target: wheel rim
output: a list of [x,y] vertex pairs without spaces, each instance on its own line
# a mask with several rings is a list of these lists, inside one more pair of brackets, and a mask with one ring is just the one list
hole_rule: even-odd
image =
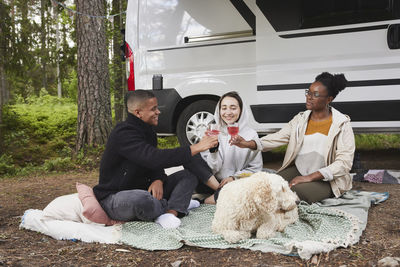
[[199,142],[207,128],[208,124],[215,121],[214,120],[214,116],[210,112],[204,111],[203,111],[195,113],[193,116],[191,116],[187,123],[185,128],[186,134],[188,141],[192,144]]

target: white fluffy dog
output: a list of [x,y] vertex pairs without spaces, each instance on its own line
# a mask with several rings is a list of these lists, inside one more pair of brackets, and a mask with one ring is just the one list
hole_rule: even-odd
[[236,243],[240,240],[250,238],[252,233],[256,233],[257,238],[267,239],[275,235],[276,231],[283,231],[287,225],[295,222],[298,218],[297,205],[298,197],[289,187],[287,182],[279,175],[262,172],[258,172],[247,178],[243,178],[232,182],[225,185],[220,192],[216,206],[216,210],[212,224],[212,229],[214,233],[223,235],[224,239],[231,243]]

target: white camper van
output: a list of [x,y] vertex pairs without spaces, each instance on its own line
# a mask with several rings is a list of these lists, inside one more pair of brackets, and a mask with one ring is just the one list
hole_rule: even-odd
[[[355,132],[400,132],[400,0],[218,0],[129,0],[125,33],[125,39],[130,48],[128,68],[130,89],[153,89],[159,100],[161,114],[157,131],[161,134],[177,134],[181,143],[192,143],[198,141],[212,117],[218,97],[228,91],[237,91],[252,111],[251,126],[261,134],[277,131],[296,114],[305,109],[304,91],[320,72],[344,73],[349,82],[347,88],[335,99],[333,106],[351,117]],[[153,77],[156,73],[163,76],[162,86],[157,85],[153,88]]]

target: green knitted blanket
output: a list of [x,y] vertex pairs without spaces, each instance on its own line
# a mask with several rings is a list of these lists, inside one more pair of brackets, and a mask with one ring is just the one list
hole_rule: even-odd
[[[338,247],[346,247],[357,242],[366,224],[367,213],[358,216],[360,211],[367,212],[373,197],[369,194],[361,194],[354,191],[347,193],[340,201],[336,200],[333,204],[329,202],[309,205],[303,201],[299,206],[299,220],[295,223],[286,227],[285,231],[268,240],[252,238],[233,244],[226,242],[221,235],[214,234],[210,228],[215,210],[215,205],[202,205],[198,208],[191,211],[189,215],[183,218],[181,226],[177,229],[165,230],[155,223],[147,222],[132,222],[123,224],[120,242],[142,249],[151,250],[168,250],[177,249],[185,245],[196,246],[208,248],[243,248],[268,252],[275,252],[285,254],[298,255],[306,260],[316,253],[327,252]],[[346,211],[340,209],[341,205],[346,206]],[[352,212],[352,205],[356,212]]]

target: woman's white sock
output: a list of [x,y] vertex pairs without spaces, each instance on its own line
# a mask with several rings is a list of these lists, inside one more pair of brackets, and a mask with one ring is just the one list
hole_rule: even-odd
[[165,213],[161,215],[154,221],[159,224],[165,229],[174,229],[179,227],[181,223],[181,220],[172,214],[170,213]]
[[188,210],[195,209],[193,208],[198,208],[200,206],[200,202],[197,200],[192,199],[191,198],[190,203],[188,207]]

